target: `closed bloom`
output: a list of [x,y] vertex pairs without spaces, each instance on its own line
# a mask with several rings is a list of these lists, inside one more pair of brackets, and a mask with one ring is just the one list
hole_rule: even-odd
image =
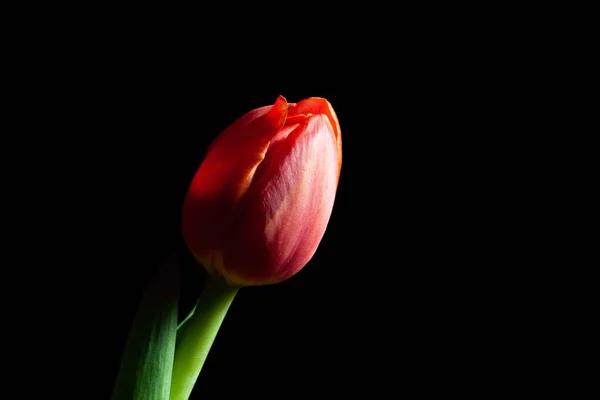
[[212,275],[223,276],[230,286],[264,285],[280,282],[292,276],[305,266],[314,254],[326,229],[332,210],[340,173],[342,155],[340,127],[335,113],[329,102],[322,98],[309,98],[296,103],[288,103],[281,95],[272,106],[265,106],[248,112],[223,131],[211,144],[203,161],[194,177],[184,201],[182,217],[183,238],[190,251]]

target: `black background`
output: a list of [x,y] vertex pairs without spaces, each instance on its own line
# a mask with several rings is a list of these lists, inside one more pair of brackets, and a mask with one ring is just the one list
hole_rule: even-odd
[[[52,374],[68,352],[68,387],[85,398],[109,398],[121,354],[142,291],[158,266],[174,252],[182,257],[188,291],[182,301],[182,315],[205,276],[184,248],[180,232],[181,205],[188,186],[211,141],[235,119],[251,109],[273,103],[279,94],[292,103],[314,95],[327,98],[336,110],[342,129],[344,162],[332,218],[317,253],[301,272],[282,284],[241,289],[229,311],[203,369],[192,398],[214,399],[248,395],[282,399],[293,395],[346,395],[361,391],[381,399],[390,389],[422,393],[478,391],[477,385],[498,378],[492,369],[515,333],[500,323],[505,316],[498,306],[510,301],[511,293],[494,296],[507,274],[504,246],[516,245],[500,231],[516,198],[502,190],[506,164],[495,163],[507,140],[505,114],[512,111],[501,99],[506,77],[487,67],[495,61],[484,57],[468,63],[469,54],[436,40],[426,47],[409,41],[386,53],[367,47],[341,58],[337,52],[324,59],[305,50],[259,65],[257,52],[214,52],[204,47],[155,42],[142,48],[135,40],[103,48],[103,39],[39,53],[36,61],[47,66],[42,70],[29,63],[24,73],[29,77],[21,95],[40,109],[23,123],[35,125],[35,134],[24,128],[25,148],[32,160],[24,165],[29,241],[38,254],[43,256],[30,280],[43,289],[21,301],[27,309],[32,299],[51,320],[42,329],[56,355],[45,358],[40,369],[58,386],[63,381]],[[29,249],[21,254],[24,265],[32,265]]]
[[[467,258],[474,250],[463,253],[461,218],[453,203],[461,184],[454,167],[447,169],[449,138],[428,132],[441,115],[406,115],[420,108],[404,97],[395,105],[377,91],[343,90],[343,83],[291,77],[275,83],[250,76],[236,79],[221,73],[190,82],[184,77],[170,82],[150,76],[127,87],[130,79],[115,72],[117,79],[94,86],[104,99],[112,98],[89,116],[97,118],[96,145],[90,146],[82,165],[88,169],[78,206],[87,209],[84,232],[94,226],[93,242],[84,244],[95,256],[91,264],[98,268],[92,286],[101,290],[93,293],[98,315],[94,322],[107,344],[102,346],[96,360],[107,367],[93,378],[109,389],[139,296],[155,267],[174,251],[182,255],[186,269],[187,298],[183,299],[182,308],[191,306],[194,283],[202,284],[203,274],[182,245],[180,233],[180,209],[187,187],[211,140],[234,119],[253,108],[271,104],[280,93],[293,103],[310,96],[326,97],[336,109],[342,127],[344,160],[336,202],[327,232],[314,258],[296,277],[275,286],[243,288],[234,301],[207,360],[192,398],[216,398],[242,395],[279,396],[291,390],[297,395],[350,393],[355,389],[384,390],[379,383],[398,379],[408,386],[418,385],[434,391],[429,382],[434,376],[438,386],[452,374],[451,384],[462,384],[450,370],[465,360],[460,346],[469,337],[476,341],[480,327],[474,331],[464,328],[485,311],[465,312],[461,280],[472,280]],[[427,95],[414,99],[429,104]]]

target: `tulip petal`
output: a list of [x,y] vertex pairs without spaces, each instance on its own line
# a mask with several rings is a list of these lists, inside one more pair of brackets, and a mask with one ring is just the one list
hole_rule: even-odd
[[288,121],[291,121],[296,115],[303,114],[323,114],[327,116],[333,128],[337,140],[338,164],[341,171],[342,155],[341,128],[336,114],[331,104],[326,99],[317,97],[312,97],[303,100],[295,104],[289,104],[288,115]]
[[224,242],[223,263],[225,271],[224,276],[230,284],[257,285],[279,282],[288,278],[300,270],[312,257],[325,231],[333,206],[339,172],[338,146],[334,128],[328,115],[313,115],[307,117],[291,132],[277,143],[276,148],[270,148],[253,181],[244,200],[240,205],[242,211]]
[[274,105],[261,107],[251,111],[239,118],[226,128],[222,133],[217,136],[208,148],[207,153],[210,153],[215,150],[228,152],[228,149],[239,147],[241,144],[247,145],[246,140],[255,141],[260,138],[264,139],[275,126],[278,130],[284,123],[287,116],[287,108],[288,104],[286,100],[283,96],[278,96]]
[[[264,158],[270,142],[281,130],[286,120],[288,107],[285,99],[281,95],[272,106],[259,108],[243,116],[221,133],[209,148],[207,155],[193,179],[183,204],[182,230],[185,241],[192,253],[204,263],[208,260],[216,258],[211,252],[222,247],[223,236],[235,217],[238,203],[243,197],[250,185],[257,167]],[[205,264],[206,269],[211,270],[215,268]]]

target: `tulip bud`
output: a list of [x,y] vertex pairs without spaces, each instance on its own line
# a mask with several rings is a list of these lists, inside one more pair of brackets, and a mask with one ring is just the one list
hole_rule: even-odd
[[213,142],[193,179],[183,204],[182,221],[183,236],[188,249],[213,276],[223,276],[230,286],[246,286],[272,284],[288,279],[304,267],[314,254],[323,236],[331,214],[340,174],[342,153],[340,127],[335,113],[329,102],[322,98],[309,98],[296,103],[288,103],[281,95],[272,106],[265,106],[248,112],[223,131]]

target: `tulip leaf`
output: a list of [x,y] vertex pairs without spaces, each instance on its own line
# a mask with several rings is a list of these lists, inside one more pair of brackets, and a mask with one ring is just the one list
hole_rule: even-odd
[[179,287],[179,262],[173,257],[162,265],[155,276],[148,285],[139,304],[125,347],[113,392],[112,400],[165,400],[169,398],[177,330]]
[[180,330],[183,325],[192,317],[197,307],[197,303],[196,303],[185,318],[178,324],[177,329],[178,330]]

